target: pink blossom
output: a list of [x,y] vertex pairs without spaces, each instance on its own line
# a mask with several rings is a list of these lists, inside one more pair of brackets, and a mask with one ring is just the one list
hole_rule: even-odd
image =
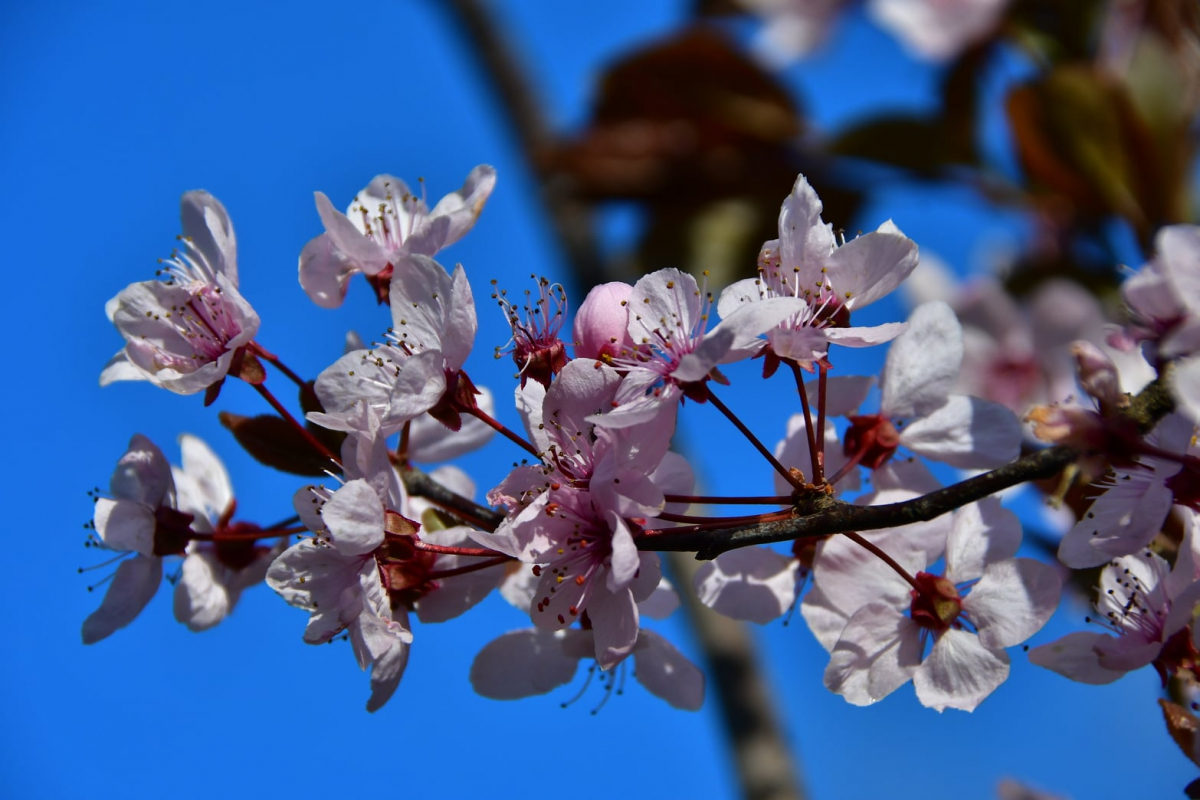
[[964,469],[994,468],[1017,458],[1021,439],[1021,426],[1011,411],[997,403],[952,393],[963,355],[962,330],[952,310],[942,301],[920,305],[911,315],[908,330],[895,339],[889,351],[881,380],[880,412],[876,415],[851,416],[851,428],[845,433],[846,452],[866,466],[878,468],[901,446],[920,455]]
[[[1146,547],[1160,530],[1174,503],[1200,504],[1200,498],[1195,497],[1195,467],[1185,467],[1177,460],[1147,455],[1138,457],[1135,463],[1114,468],[1113,473],[1100,484],[1102,489],[1084,515],[1063,537],[1058,552],[1059,560],[1074,570],[1098,566],[1115,557],[1132,553]],[[1182,455],[1188,452],[1195,426],[1181,414],[1172,414],[1164,418],[1146,440],[1152,446],[1167,453]]]
[[[926,561],[919,549],[894,543],[885,550],[914,576],[915,588],[897,574],[871,568],[871,578],[855,567],[865,562],[851,558],[840,565],[825,559],[818,563],[818,580],[858,592],[864,605],[852,611],[832,651],[825,675],[826,686],[857,706],[878,701],[911,679],[920,701],[929,708],[972,710],[1008,677],[1009,660],[1004,648],[1019,644],[1043,626],[1057,605],[1061,582],[1053,569],[1033,560],[1012,558],[1020,542],[1020,526],[1014,514],[1001,509],[997,500],[990,499],[957,510],[946,548],[946,569],[943,576],[920,571]],[[966,583],[971,583],[969,593],[962,595]]]
[[718,306],[722,318],[730,318],[737,310],[774,298],[799,299],[795,312],[770,327],[766,343],[759,343],[759,351],[769,344],[771,356],[808,365],[825,357],[830,343],[859,348],[892,340],[905,328],[904,323],[891,323],[870,328],[849,327],[851,312],[866,306],[894,290],[917,265],[917,246],[888,220],[876,231],[840,244],[830,225],[821,220],[822,203],[803,175],[799,175],[790,196],[784,200],[779,217],[779,239],[765,243],[759,257],[759,278],[737,281],[722,292]]
[[1200,660],[1187,627],[1193,620],[1195,607],[1200,601],[1200,587],[1191,558],[1182,558],[1172,571],[1165,560],[1148,549],[1115,558],[1101,571],[1099,589],[1095,606],[1099,616],[1095,621],[1106,628],[1107,632],[1079,631],[1029,651],[1030,661],[1077,681],[1090,684],[1106,684],[1118,679],[1128,672],[1153,663],[1166,682],[1167,675],[1182,667],[1194,669]]
[[699,402],[706,400],[706,383],[716,365],[750,357],[758,348],[757,337],[803,305],[794,298],[774,298],[734,310],[713,330],[706,333],[711,296],[703,293],[693,277],[674,269],[664,269],[641,278],[635,285],[628,302],[629,312],[627,331],[638,349],[614,359],[612,364],[626,373],[611,410],[588,418],[602,427],[620,428],[667,418],[685,395]]
[[399,432],[405,423],[427,412],[441,412],[438,419],[455,431],[462,425],[454,404],[465,393],[473,392],[460,370],[472,348],[477,325],[474,302],[464,269],[458,265],[452,277],[434,260],[425,256],[409,256],[400,267],[405,279],[397,281],[390,297],[393,323],[386,342],[375,347],[346,354],[319,375],[314,388],[328,416],[309,417],[327,427],[335,417],[347,418],[359,402],[367,402],[379,417],[383,437]]
[[361,272],[372,282],[381,303],[388,302],[391,280],[401,261],[411,254],[431,256],[458,240],[472,228],[495,184],[496,176],[493,167],[480,165],[469,174],[461,189],[442,198],[430,212],[423,197],[416,197],[401,179],[388,175],[378,175],[353,199],[345,215],[336,211],[324,193],[315,192],[317,209],[327,231],[309,242],[301,253],[299,264],[299,282],[312,301],[321,307],[334,308],[342,305],[351,275]]
[[235,236],[226,211],[216,198],[203,191],[191,191],[183,195],[181,249],[163,263],[165,280],[133,283],[106,304],[106,313],[126,341],[126,347],[110,360],[100,375],[101,386],[120,380],[145,380],[179,394],[193,394],[222,381],[258,331],[259,318],[238,291]]
[[[558,336],[565,321],[567,310],[566,294],[561,285],[551,283],[542,277],[538,281],[540,297],[531,304],[527,298],[522,313],[508,300],[505,290],[497,290],[492,296],[503,310],[512,330],[512,338],[509,345],[496,347],[496,358],[510,352],[519,369],[520,385],[524,386],[530,376],[548,389],[552,378],[560,372],[568,361],[564,344]],[[531,296],[527,289],[525,297]]]

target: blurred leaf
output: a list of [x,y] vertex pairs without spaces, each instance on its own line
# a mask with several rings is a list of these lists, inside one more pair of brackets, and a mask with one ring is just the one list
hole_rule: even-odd
[[943,123],[938,119],[907,115],[891,115],[872,118],[840,134],[829,145],[828,150],[834,154],[869,160],[907,169],[925,176],[932,176],[948,164],[970,162],[974,154],[958,152]]
[[744,193],[781,170],[792,173],[793,142],[804,127],[800,113],[791,95],[779,82],[717,32],[704,26],[695,26],[613,63],[601,79],[589,124],[575,142],[567,143],[550,156],[554,170],[570,174],[583,194],[597,198],[656,199]]
[[1010,92],[1007,107],[1021,163],[1035,186],[1060,214],[1093,216],[1116,213],[1131,223],[1143,242],[1148,241],[1154,222],[1161,218],[1161,187],[1155,177],[1156,170],[1145,168],[1155,158],[1151,137],[1122,84],[1089,65],[1062,66]]
[[294,427],[281,417],[270,415],[248,417],[227,412],[220,412],[219,417],[221,424],[231,431],[238,442],[251,456],[264,465],[292,474],[307,476],[324,476],[332,466],[328,458],[322,456],[310,442]]
[[1009,21],[1014,31],[1027,47],[1040,53],[1047,62],[1058,63],[1089,59],[1093,58],[1099,22],[1110,5],[1109,0],[1022,0],[1013,5],[1008,14]]
[[1188,758],[1200,766],[1196,753],[1196,739],[1197,731],[1200,726],[1200,720],[1184,707],[1163,699],[1159,699],[1167,729],[1172,738]]

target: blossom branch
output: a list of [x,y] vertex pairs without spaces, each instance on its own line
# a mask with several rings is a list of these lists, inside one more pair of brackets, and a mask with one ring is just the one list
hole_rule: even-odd
[[411,466],[401,466],[400,471],[407,490],[412,494],[425,498],[449,513],[483,530],[494,531],[504,519],[504,515],[488,507],[477,504],[461,496],[438,483],[425,473]]

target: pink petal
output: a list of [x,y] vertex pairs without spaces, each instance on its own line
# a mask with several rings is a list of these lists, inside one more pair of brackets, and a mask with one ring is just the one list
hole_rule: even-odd
[[1016,459],[1020,454],[1021,426],[1013,412],[1003,405],[982,399],[953,394],[938,408],[930,411],[901,430],[900,443],[915,453],[962,469],[988,469],[1001,466]]
[[334,247],[358,267],[368,274],[373,275],[385,268],[392,256],[385,251],[362,233],[347,216],[336,210],[325,194],[315,191],[314,196],[319,216]]
[[705,681],[703,672],[666,640],[653,632],[642,630],[634,651],[636,676],[640,684],[653,694],[668,702],[671,706],[684,710],[698,710],[703,705]]
[[702,565],[695,575],[695,591],[701,602],[716,611],[730,618],[765,624],[779,617],[789,609],[795,601],[797,561],[764,547],[750,547],[729,551]]
[[1094,685],[1108,684],[1123,676],[1125,671],[1104,668],[1100,663],[1097,647],[1112,640],[1112,636],[1089,631],[1078,631],[1050,643],[1031,649],[1028,654],[1030,661],[1078,682]]
[[849,620],[832,652],[824,677],[825,686],[854,705],[865,706],[882,699],[909,680],[920,663],[921,629],[908,618],[889,605],[874,603],[864,607]]
[[337,308],[343,304],[351,275],[356,271],[343,254],[333,246],[333,242],[328,234],[321,234],[308,242],[300,254],[298,272],[300,285],[311,300],[318,306],[324,308]]
[[508,632],[487,644],[476,656],[470,670],[470,681],[475,691],[482,696],[500,700],[510,700],[544,694],[570,682],[576,674],[579,660],[566,654],[562,645],[562,638],[577,632],[571,631],[552,632],[535,629]]
[[1021,523],[1014,513],[1002,507],[998,498],[990,497],[968,505],[954,512],[952,526],[946,545],[946,566],[945,577],[955,584],[977,579],[982,576],[987,566],[1015,556],[1021,541]]

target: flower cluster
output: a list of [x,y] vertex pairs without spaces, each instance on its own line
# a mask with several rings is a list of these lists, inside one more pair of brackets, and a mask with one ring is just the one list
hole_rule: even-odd
[[[481,649],[469,673],[478,693],[503,700],[546,693],[571,681],[583,660],[609,690],[629,662],[643,687],[678,708],[697,709],[704,698],[704,674],[646,622],[668,616],[680,603],[657,551],[689,549],[707,560],[687,590],[720,614],[762,624],[796,609],[829,655],[824,684],[854,705],[874,704],[910,680],[925,706],[973,710],[1004,682],[1012,665],[1009,650],[1039,633],[1059,604],[1061,569],[1018,554],[1022,526],[994,492],[1077,460],[1095,483],[1094,500],[1060,541],[1059,560],[1071,570],[1101,566],[1097,607],[1104,632],[1078,632],[1031,650],[1030,660],[1082,682],[1103,683],[1150,663],[1166,678],[1193,674],[1200,563],[1195,549],[1200,461],[1195,445],[1200,392],[1200,232],[1188,226],[1163,230],[1155,259],[1125,284],[1131,318],[1104,346],[1064,339],[1100,331],[1099,313],[1061,287],[1042,287],[1048,302],[1089,309],[1074,321],[1033,326],[994,282],[977,289],[1004,322],[988,328],[960,295],[926,293],[907,320],[860,326],[860,311],[900,287],[918,265],[918,247],[890,221],[848,241],[823,221],[821,201],[802,175],[782,204],[777,237],[762,244],[755,277],[737,281],[714,296],[704,281],[672,268],[591,290],[569,321],[565,289],[542,278],[522,310],[495,290],[513,335],[495,354],[511,353],[519,371],[513,397],[525,431],[511,430],[494,417],[492,397],[466,371],[479,325],[468,270],[444,268],[434,257],[471,230],[495,184],[495,171],[483,165],[431,209],[397,177],[378,175],[341,214],[321,192],[315,200],[324,230],[299,253],[299,284],[318,307],[338,307],[356,273],[390,311],[390,327],[380,343],[351,339],[346,352],[308,383],[257,341],[259,318],[238,291],[234,232],[224,207],[204,191],[184,194],[182,243],[159,281],[133,284],[107,305],[126,346],[101,373],[101,383],[134,378],[211,401],[227,376],[250,382],[279,415],[265,421],[288,434],[266,459],[327,480],[296,489],[292,518],[272,527],[234,520],[236,501],[221,461],[194,436],[181,438],[182,468],[172,468],[153,442],[136,435],[95,507],[93,545],[117,552],[119,563],[99,609],[83,623],[84,642],[96,642],[131,622],[157,592],[166,559],[182,559],[175,586],[175,616],[193,630],[207,630],[231,613],[242,590],[261,581],[309,616],[302,638],[313,645],[347,637],[360,668],[370,670],[372,712],[394,696],[418,637],[413,623],[443,623],[467,612],[494,590],[530,616],[531,628],[504,633]],[[688,404],[710,406],[747,439],[774,475],[763,497],[696,495],[692,466],[671,448],[678,416]],[[737,364],[754,359],[763,380],[793,377],[797,404],[773,450],[731,409],[720,398]],[[497,432],[526,456],[477,503],[475,481],[456,467],[417,468],[483,446]],[[1132,363],[1166,378],[1155,411],[1138,414],[1110,354],[1123,349]],[[836,348],[889,347],[879,376],[839,374]],[[306,400],[304,425],[269,391],[267,366],[297,384]],[[1060,446],[1021,459],[1031,440],[1015,411],[1027,412],[1033,433]],[[765,504],[765,513],[713,516],[698,505]],[[1028,330],[1052,330],[1055,347],[1042,347]],[[959,482],[954,470],[996,470]]]

